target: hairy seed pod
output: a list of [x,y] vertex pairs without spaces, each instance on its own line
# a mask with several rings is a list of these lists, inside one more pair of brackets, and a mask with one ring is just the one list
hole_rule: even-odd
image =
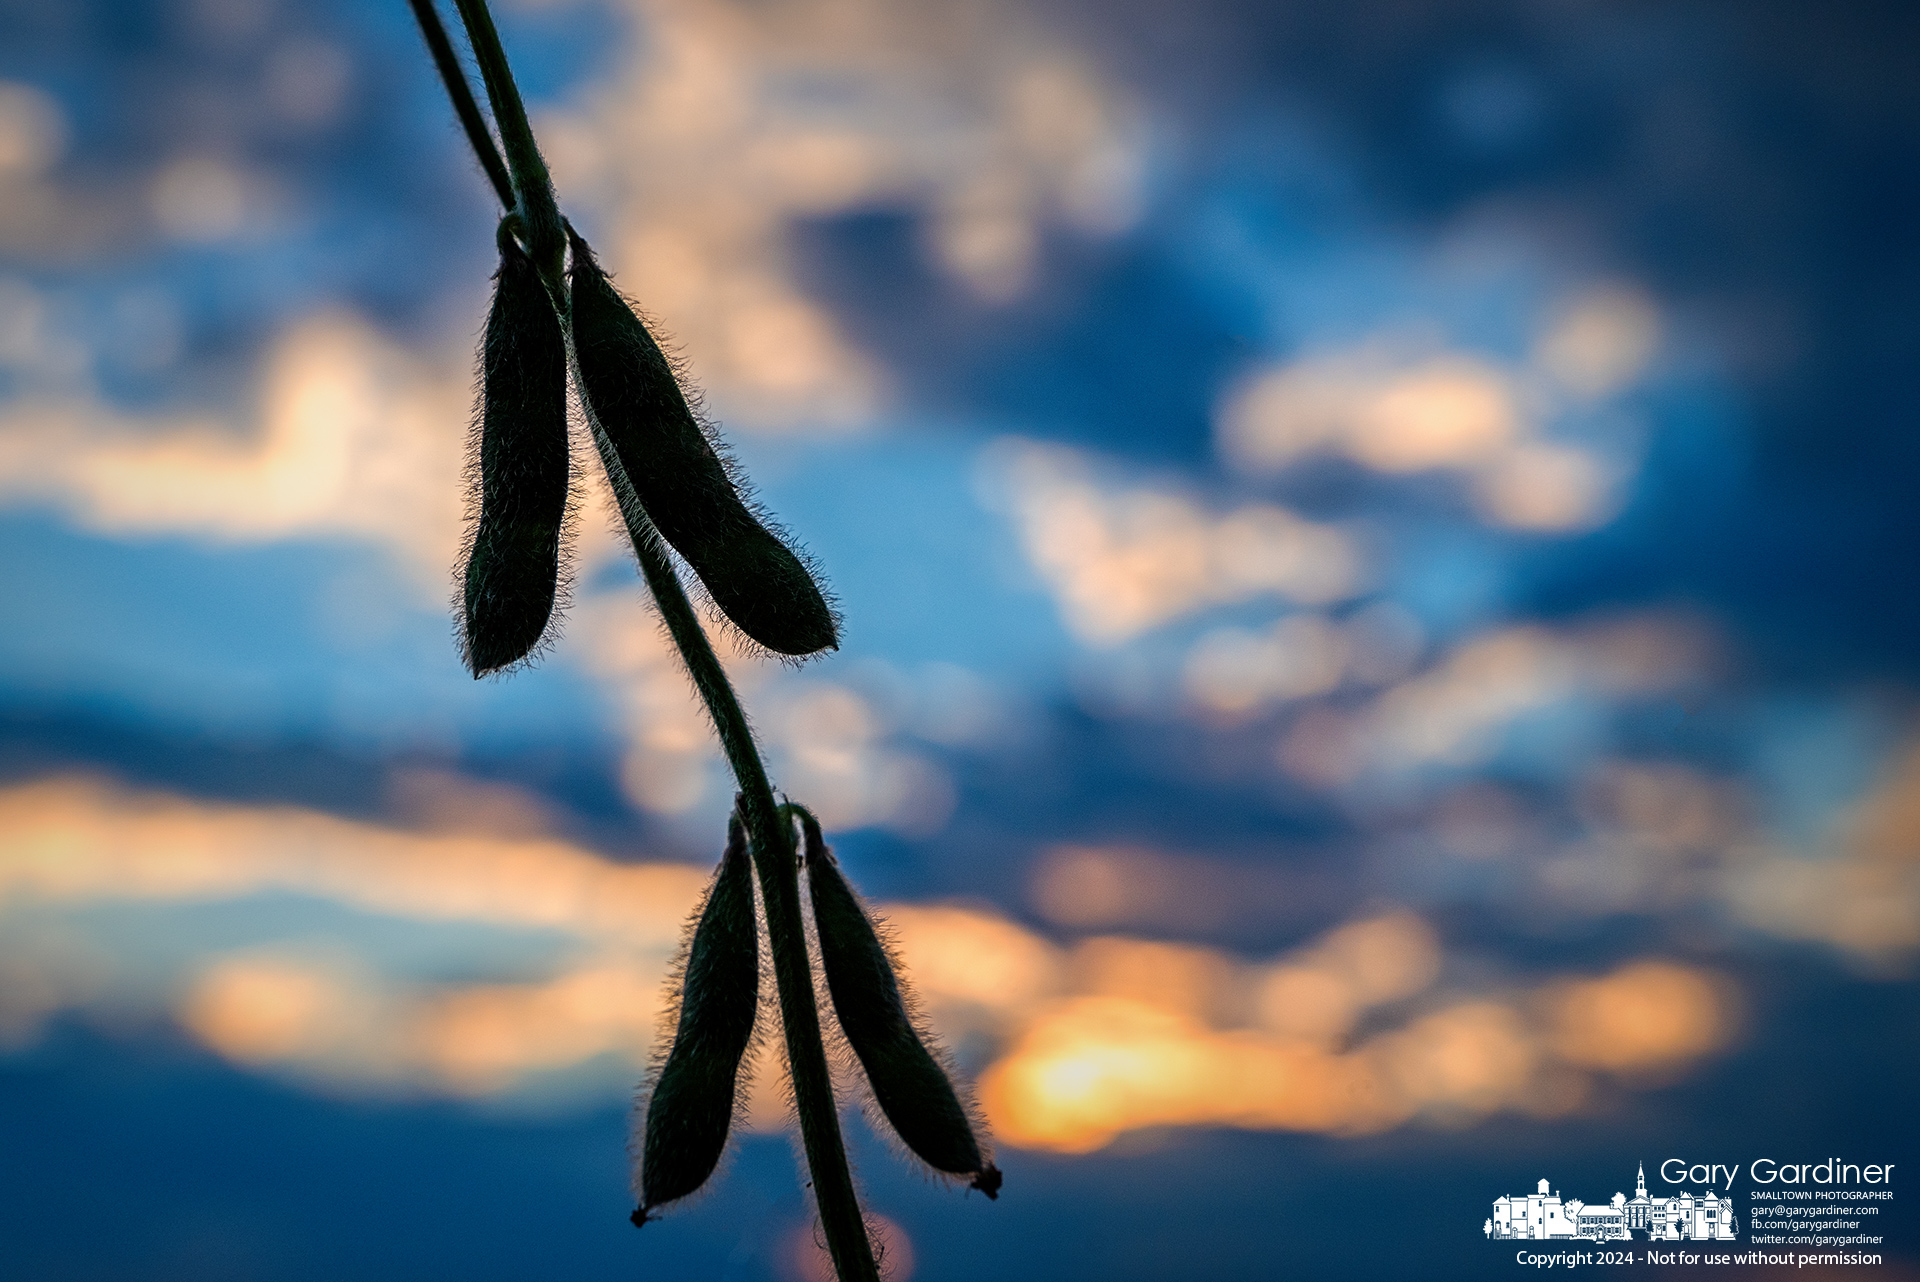
[[801,821],[805,840],[805,860],[814,918],[827,985],[841,1028],[867,1076],[877,1106],[906,1147],[935,1170],[951,1175],[972,1177],[971,1186],[996,1199],[1002,1173],[983,1157],[969,1117],[944,1069],[929,1051],[913,1022],[892,957],[823,841],[818,821],[805,808],[795,805],[789,808]]
[[538,644],[552,617],[558,589],[569,486],[570,460],[566,403],[566,356],[563,332],[539,275],[503,220],[497,236],[502,259],[482,348],[482,397],[474,462],[479,489],[478,519],[466,557],[461,635],[464,659],[476,678],[524,659]]
[[744,1054],[752,1040],[759,1002],[760,968],[748,842],[738,813],[730,820],[728,845],[695,927],[686,960],[674,1040],[647,1099],[638,1183],[640,1204],[631,1217],[636,1226],[645,1223],[654,1207],[690,1195],[705,1183],[720,1161],[735,1111],[737,1083]]
[[618,491],[622,479],[659,534],[687,561],[718,608],[753,641],[783,655],[801,656],[837,647],[835,616],[806,565],[746,506],[716,449],[690,408],[671,364],[640,319],[599,267],[585,241],[571,232],[571,323],[578,382],[591,424],[618,467],[608,466]]

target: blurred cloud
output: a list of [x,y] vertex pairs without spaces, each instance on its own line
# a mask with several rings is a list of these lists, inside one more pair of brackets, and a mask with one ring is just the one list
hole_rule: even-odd
[[1254,982],[1259,1022],[1271,1030],[1332,1044],[1344,1038],[1358,1017],[1371,1006],[1416,995],[1436,979],[1442,961],[1438,937],[1420,917],[1403,912],[1357,922],[1337,929],[1267,970]]
[[1047,920],[1069,930],[1123,927],[1196,935],[1239,927],[1254,927],[1295,917],[1305,890],[1298,869],[1172,854],[1143,847],[1064,844],[1050,847],[1038,858],[1031,875],[1031,900]]
[[[1127,1129],[1158,1126],[1225,1126],[1354,1135],[1390,1129],[1418,1118],[1449,1125],[1470,1124],[1502,1110],[1546,1117],[1574,1112],[1587,1100],[1591,1067],[1622,1073],[1691,1064],[1727,1043],[1729,991],[1717,977],[1666,961],[1634,963],[1601,979],[1556,981],[1540,991],[1557,995],[1546,1020],[1535,1014],[1539,998],[1445,994],[1415,1007],[1410,1016],[1355,1043],[1347,1039],[1361,1010],[1422,994],[1440,970],[1437,940],[1420,919],[1402,914],[1353,923],[1265,968],[1237,967],[1218,954],[1159,945],[1091,943],[1102,955],[1089,987],[1038,1012],[1012,1047],[981,1079],[981,1097],[1003,1142],[1073,1152],[1097,1150]],[[1590,1013],[1637,1020],[1634,1036],[1613,1043],[1603,1057],[1557,1021]],[[1231,1017],[1235,1002],[1220,991],[1237,982],[1257,1023]]]
[[1054,593],[1068,627],[1085,643],[1108,647],[1199,609],[1268,596],[1321,605],[1356,594],[1365,573],[1360,553],[1350,536],[1333,527],[1311,522],[1276,504],[1250,504],[1218,517],[1188,496],[1162,489],[1126,489],[1101,483],[1090,458],[1069,449],[1009,439],[997,442],[983,457],[983,475],[992,499],[1012,515],[1034,569]]
[[1667,614],[1604,618],[1561,631],[1532,625],[1492,630],[1463,640],[1426,670],[1390,688],[1349,713],[1322,709],[1295,722],[1279,747],[1281,768],[1303,781],[1324,786],[1350,781],[1367,772],[1398,772],[1425,766],[1478,767],[1492,761],[1504,744],[1504,731],[1522,718],[1585,701],[1603,702],[1681,688],[1705,678],[1713,661],[1714,641],[1694,619]]
[[0,276],[0,368],[13,377],[16,386],[32,392],[45,388],[62,392],[76,383],[85,371],[88,354],[83,344],[56,321],[54,300],[21,278]]
[[1318,616],[1301,614],[1286,616],[1262,634],[1239,628],[1214,629],[1201,638],[1188,654],[1183,681],[1192,699],[1213,711],[1229,715],[1247,712],[1269,702],[1290,700],[1326,693],[1340,684],[1346,666],[1348,643],[1340,629]]
[[615,865],[557,840],[411,832],[378,827],[304,810],[210,805],[164,794],[129,792],[85,777],[64,777],[0,790],[0,827],[10,834],[9,853],[0,867],[0,896],[8,903],[56,904],[118,898],[185,902],[230,899],[274,890],[331,899],[366,911],[427,919],[459,919],[522,928],[561,928],[642,948],[672,947],[678,940],[684,913],[706,878],[681,865]]
[[[12,1037],[62,1007],[162,1000],[194,1037],[241,1066],[283,1072],[330,1090],[424,1089],[477,1097],[510,1094],[538,1077],[613,1055],[619,1084],[643,1067],[664,1000],[663,979],[707,874],[676,864],[613,864],[569,844],[535,835],[505,837],[474,830],[489,811],[497,818],[513,806],[511,795],[423,775],[404,782],[418,817],[462,813],[455,830],[404,830],[353,822],[305,810],[211,805],[163,794],[131,792],[87,778],[61,778],[0,791],[0,828],[9,834],[8,854],[0,860],[0,916],[26,927],[25,943],[7,947],[4,970],[33,979],[6,1004]],[[336,904],[379,918],[484,926],[493,932],[549,932],[565,943],[551,953],[550,976],[534,981],[452,984],[382,969],[380,950],[338,923],[326,937],[296,934],[233,951],[185,937],[177,941],[176,974],[154,974],[133,948],[138,937],[90,928],[84,912],[94,904],[137,904],[162,913],[195,904],[262,901],[277,894]],[[449,938],[441,964],[486,968],[496,949],[487,933]],[[35,931],[61,942],[50,948],[35,943]]]
[[958,1006],[992,1013],[1027,1009],[1053,995],[1064,981],[1064,960],[1058,947],[996,912],[978,907],[890,904],[881,909],[895,944],[910,961],[910,978],[921,999],[946,1012]]
[[[786,1236],[784,1256],[774,1262],[779,1276],[784,1282],[836,1282],[838,1276],[817,1225],[807,1224],[796,1228]],[[881,1274],[889,1282],[907,1282],[913,1275],[916,1262],[911,1240],[904,1228],[890,1218],[869,1212],[865,1218]]]
[[1631,387],[1643,374],[1659,350],[1661,319],[1654,301],[1642,290],[1622,284],[1603,284],[1569,302],[1540,334],[1533,355],[1534,363],[1569,390],[1589,398],[1607,397]]
[[1470,466],[1498,452],[1523,430],[1516,391],[1497,371],[1470,357],[1441,358],[1369,380],[1360,368],[1342,377],[1337,359],[1320,366],[1277,372],[1258,383],[1231,407],[1223,422],[1231,457],[1250,470],[1271,470],[1316,447],[1337,442],[1355,459],[1383,473],[1413,472],[1448,465]]
[[1543,996],[1551,1011],[1553,1050],[1570,1064],[1621,1072],[1655,1070],[1671,1064],[1682,1064],[1723,1044],[1730,1037],[1737,1004],[1720,980],[1696,969],[1662,962],[1640,962],[1600,979],[1568,982]]
[[212,1050],[242,1067],[282,1072],[332,1091],[420,1090],[476,1098],[542,1090],[539,1076],[577,1068],[604,1056],[613,1058],[598,1091],[633,1076],[646,1062],[656,1029],[666,1012],[662,969],[609,964],[573,969],[545,983],[479,984],[433,989],[388,985],[345,966],[267,952],[228,956],[215,961],[194,979],[175,1012],[182,1026]]
[[[707,875],[685,865],[615,864],[554,839],[379,827],[304,810],[215,805],[70,776],[0,790],[0,824],[12,837],[0,865],[0,913],[9,928],[0,968],[17,980],[4,1007],[11,1041],[60,1008],[159,1002],[188,1033],[241,1067],[287,1075],[326,1091],[405,1090],[508,1099],[565,1089],[618,1094],[644,1066],[664,1004],[663,977]],[[1598,977],[1559,976],[1522,993],[1439,990],[1445,952],[1430,925],[1405,910],[1355,920],[1266,963],[1203,946],[1097,935],[1065,949],[987,908],[905,904],[880,906],[930,1020],[950,1038],[982,1037],[995,1049],[980,1081],[980,1100],[1002,1143],[1086,1152],[1137,1126],[1198,1125],[1367,1133],[1422,1117],[1472,1119],[1507,1109],[1565,1111],[1583,1099],[1568,1073],[1682,1071],[1726,1043],[1734,1024],[1732,989],[1699,968],[1651,958]],[[112,903],[164,915],[192,904],[257,902],[276,893],[358,909],[325,935],[277,933],[241,948],[185,940],[160,970],[128,951],[139,932],[99,929],[87,911]],[[538,976],[430,980],[397,966],[372,942],[380,919],[550,931],[558,943]],[[441,966],[498,967],[487,935],[445,938]],[[777,1065],[765,1065],[750,1112],[758,1127],[781,1124]],[[1351,1040],[1361,1012],[1401,1012],[1358,1042]],[[424,776],[407,787],[469,796],[473,785]]]
[[798,283],[784,236],[793,219],[904,205],[925,213],[928,262],[986,303],[1007,302],[1028,292],[1043,235],[1051,224],[1099,237],[1128,229],[1141,211],[1147,145],[1141,120],[1122,92],[1019,8],[996,4],[965,15],[895,9],[866,0],[805,0],[770,10],[713,0],[631,0],[631,40],[615,73],[570,104],[548,107],[538,123],[563,200],[598,208],[606,258],[694,357],[697,374],[730,421],[750,430],[844,429],[867,422],[884,391],[881,373]]
[[1272,705],[1313,698],[1347,686],[1379,686],[1409,675],[1425,648],[1424,628],[1411,613],[1391,600],[1374,603],[1339,622],[1308,612],[1289,614],[1262,630],[1228,626],[1208,630],[1187,650],[1181,681],[1189,700],[1216,717],[1230,721],[1269,710]]
[[30,177],[42,173],[60,158],[67,144],[68,126],[64,114],[55,100],[32,85],[13,82],[0,82],[0,181],[14,180],[19,176]]
[[261,374],[257,422],[230,422],[209,416],[148,419],[117,412],[84,395],[13,402],[0,412],[0,498],[57,505],[85,528],[120,537],[179,534],[212,540],[249,542],[334,536],[365,538],[390,548],[421,585],[441,599],[460,536],[465,488],[461,474],[471,394],[466,373],[431,367],[357,318],[336,314],[312,318],[292,328],[276,343]]
[[264,98],[287,120],[303,127],[320,128],[332,122],[344,104],[352,83],[352,62],[347,52],[331,41],[310,36],[296,36],[285,41],[269,55],[264,74]]
[[[1544,532],[1578,531],[1602,524],[1615,513],[1637,443],[1624,420],[1598,419],[1604,430],[1595,435],[1591,404],[1625,393],[1641,378],[1656,353],[1660,332],[1659,314],[1644,290],[1603,283],[1563,305],[1540,330],[1530,366],[1511,370],[1486,357],[1464,352],[1426,353],[1418,343],[1386,335],[1353,347],[1316,353],[1254,373],[1228,392],[1216,417],[1216,442],[1223,459],[1247,476],[1271,476],[1314,454],[1338,453],[1384,475],[1451,469],[1464,475],[1481,515],[1496,526]],[[1544,433],[1557,414],[1576,409],[1585,411],[1584,439],[1557,439]]]
[[[981,455],[979,491],[1005,516],[1011,552],[898,523],[892,565],[965,558],[1046,590],[1089,669],[1109,661],[1125,696],[1064,710],[1055,653],[983,672],[862,653],[792,671],[746,660],[717,635],[781,783],[839,829],[868,828],[890,883],[1021,899],[1031,918],[975,901],[883,905],[930,1020],[979,1076],[979,1101],[1005,1145],[1090,1153],[1136,1127],[1231,1127],[1334,1135],[1614,1114],[1621,1096],[1695,1076],[1746,1033],[1743,987],[1783,942],[1817,998],[1827,952],[1872,978],[1911,978],[1920,940],[1920,753],[1901,676],[1906,462],[1902,217],[1905,46],[1858,17],[1759,16],[1728,42],[1711,14],[1513,13],[1428,6],[1357,26],[1334,13],[889,6],[873,0],[642,0],[537,19],[505,15],[564,201],[609,265],[677,340],[731,426],[788,440],[749,451],[784,508],[799,477],[885,474],[900,509],[932,507],[918,481],[996,433],[1063,434],[1085,449],[1003,436]],[[372,543],[400,569],[319,570],[317,636],[347,652],[336,698],[395,704],[388,747],[416,748],[438,732],[386,693],[424,680],[406,654],[352,695],[369,636],[399,636],[394,596],[444,603],[456,547],[488,204],[402,19],[200,0],[149,22],[154,46],[24,53],[0,101],[0,498],[31,543],[47,510],[80,529],[45,582],[92,558],[187,575],[194,547],[143,560],[135,544]],[[552,714],[569,765],[515,758],[554,798],[390,763],[382,824],[296,808],[213,804],[74,776],[0,788],[0,1047],[26,1046],[63,1014],[125,1028],[162,1018],[229,1063],[316,1091],[606,1104],[625,1098],[651,1055],[668,966],[704,870],[614,861],[551,835],[565,788],[713,838],[732,792],[706,720],[631,577],[602,497],[587,497],[567,658],[607,696]],[[134,690],[128,730],[71,729],[80,759],[120,760],[160,706],[142,675],[81,671],[48,690],[15,675],[15,705]],[[1873,725],[1790,745],[1763,714],[1777,700],[1874,708]],[[1118,843],[1091,816],[1120,794],[1153,805],[1180,848]],[[953,440],[939,462],[863,472],[877,430]],[[1306,858],[1345,851],[1332,892],[1241,840],[1284,829]],[[1360,901],[1372,906],[1275,955],[1228,952],[1220,938],[1266,938]],[[301,734],[246,671],[233,683],[261,735]],[[764,1063],[746,1109],[756,1129],[786,1124],[778,1067]],[[886,642],[928,633],[917,602],[900,595]],[[259,661],[290,688],[312,657],[279,651]],[[1804,640],[1850,618],[1855,650]],[[804,1231],[777,1268],[816,1268]]]
[[208,243],[224,240],[245,228],[258,200],[248,176],[226,161],[214,157],[198,156],[180,159],[164,169],[154,178],[150,197],[154,218],[163,232],[182,241]]
[[[912,836],[929,836],[944,826],[955,805],[954,785],[936,760],[901,743],[902,720],[914,725],[911,708],[891,708],[847,684],[780,669],[738,646],[730,632],[714,627],[712,640],[735,685],[750,700],[771,773],[789,794],[805,800],[827,826],[843,829],[878,825]],[[592,598],[577,607],[573,625],[586,669],[613,689],[629,745],[621,775],[628,796],[641,807],[662,815],[722,815],[734,794],[709,719],[650,604],[624,592]]]
[[1908,974],[1920,945],[1920,748],[1911,739],[1903,749],[1891,755],[1879,777],[1865,793],[1835,815],[1814,849],[1801,849],[1757,834],[1732,850],[1723,893],[1738,917],[1773,934],[1832,943],[1870,972]]

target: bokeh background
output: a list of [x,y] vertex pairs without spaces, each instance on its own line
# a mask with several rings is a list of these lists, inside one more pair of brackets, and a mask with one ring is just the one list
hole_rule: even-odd
[[[856,1120],[850,1138],[898,1278],[1479,1277],[1515,1266],[1480,1236],[1492,1200],[1548,1178],[1568,1196],[1603,1202],[1645,1161],[1919,1161],[1920,741],[1920,433],[1920,14],[1893,0],[1398,0],[1368,4],[1041,0],[503,0],[498,15],[569,213],[678,345],[766,502],[825,565],[847,617],[842,651],[802,668],[734,661],[780,786],[825,817],[847,869],[890,918],[928,1014],[974,1082],[1008,1178],[997,1205],[926,1180]],[[774,1063],[763,1062],[743,1141],[712,1193],[639,1235],[625,1222],[627,1101],[655,1043],[664,972],[720,844],[730,787],[596,488],[582,494],[571,613],[537,667],[476,684],[459,667],[448,611],[464,504],[461,461],[497,214],[399,0],[5,0],[0,27],[0,1273],[21,1279],[812,1278],[818,1268]],[[1890,1277],[1918,1258],[1898,1195],[1883,1221]]]

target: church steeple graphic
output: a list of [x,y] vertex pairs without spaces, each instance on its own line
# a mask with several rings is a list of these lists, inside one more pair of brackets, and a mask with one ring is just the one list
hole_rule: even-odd
[[1639,1167],[1636,1191],[1636,1197],[1644,1199],[1647,1195],[1647,1190],[1645,1185],[1644,1170],[1644,1163],[1642,1162]]

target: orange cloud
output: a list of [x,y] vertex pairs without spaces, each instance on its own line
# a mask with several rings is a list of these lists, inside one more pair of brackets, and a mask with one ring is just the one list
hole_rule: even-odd
[[[395,829],[288,807],[222,806],[71,777],[0,789],[0,913],[9,924],[0,972],[31,977],[31,1002],[12,992],[3,1011],[14,1038],[50,1009],[99,1001],[162,1001],[188,1032],[234,1063],[336,1090],[423,1090],[473,1098],[506,1096],[572,1074],[595,1092],[628,1090],[649,1058],[665,996],[661,983],[707,874],[678,864],[618,864],[528,829],[517,835]],[[979,1035],[998,1050],[979,1081],[978,1099],[1003,1143],[1087,1152],[1138,1126],[1226,1126],[1361,1134],[1424,1117],[1470,1120],[1509,1108],[1542,1113],[1578,1106],[1584,1072],[1681,1071],[1726,1042],[1734,996],[1723,980],[1675,962],[1643,961],[1601,978],[1561,978],[1530,995],[1434,995],[1443,960],[1438,938],[1416,914],[1395,911],[1344,924],[1281,957],[1255,964],[1210,947],[1102,935],[1065,949],[991,910],[953,905],[880,905],[931,1023],[949,1037]],[[164,914],[174,906],[289,892],[395,918],[551,931],[569,940],[542,977],[434,983],[381,973],[347,928],[324,945],[291,937],[236,951],[188,945],[171,975],[118,959],[113,937],[88,938],[69,910],[112,899]],[[779,1064],[764,1061],[749,1108],[754,1126],[779,1126],[785,1115]],[[1385,1028],[1354,1044],[1360,1013],[1398,1011]],[[538,814],[501,795],[489,809],[523,827]],[[406,793],[460,791],[448,779],[412,780]]]

